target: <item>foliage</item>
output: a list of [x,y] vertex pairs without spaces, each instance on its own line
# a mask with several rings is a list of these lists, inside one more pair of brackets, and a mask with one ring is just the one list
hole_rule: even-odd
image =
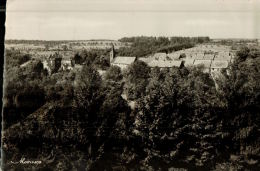
[[28,54],[25,54],[17,50],[6,50],[5,53],[6,64],[5,69],[7,70],[12,67],[16,67],[30,60],[31,58],[32,57]]
[[89,65],[94,64],[95,66],[96,67],[100,69],[105,69],[109,67],[109,58],[108,60],[109,54],[108,56],[109,51],[108,50],[98,49],[92,49],[91,51],[89,50],[84,50],[80,52],[77,52],[74,56],[75,64],[83,64]]
[[165,37],[151,37],[141,36],[139,37],[125,37],[120,39],[119,41],[124,42],[130,42],[132,46],[128,47],[125,47],[119,48],[118,53],[119,56],[134,56],[139,57],[146,56],[153,53],[160,52],[171,53],[169,52],[181,50],[186,48],[190,48],[194,46],[194,44],[208,42],[210,38],[206,37],[196,37],[192,38],[186,37],[173,37],[169,38]]
[[147,65],[147,64],[142,61],[136,61],[128,67],[129,68],[125,71],[124,75],[126,79],[125,87],[126,89],[126,94],[129,100],[130,99],[137,99],[142,96],[145,92],[146,85],[148,84],[148,80],[150,71],[150,69]]
[[[138,61],[130,65],[123,74],[118,67],[110,66],[103,80],[99,75],[96,69],[96,63],[87,63],[83,66],[82,71],[59,72],[49,76],[44,74],[44,70],[40,61],[34,61],[23,68],[19,67],[16,62],[9,60],[6,72],[4,119],[9,119],[3,139],[3,150],[5,154],[5,170],[19,169],[20,165],[11,165],[9,161],[16,161],[22,157],[42,160],[44,164],[39,166],[39,169],[74,170],[171,170],[182,168],[190,170],[259,170],[259,125],[260,121],[259,108],[260,77],[259,73],[260,65],[259,50],[248,48],[241,51],[228,72],[223,72],[221,77],[215,80],[200,67],[160,69],[156,68],[151,70],[145,63]],[[130,109],[129,100],[136,102],[135,109]],[[163,38],[159,40],[161,44],[168,41]],[[26,165],[24,169],[31,170],[31,165]],[[125,93],[129,96],[127,100],[122,97]],[[30,107],[30,112],[24,109]],[[15,67],[9,67],[15,63]],[[16,53],[17,57],[22,54]]]
[[[226,130],[231,134],[233,139],[231,140],[229,145],[231,146],[233,150],[243,157],[245,153],[253,160],[259,158],[259,156],[255,154],[259,153],[259,147],[255,148],[255,144],[259,144],[260,140],[258,136],[252,136],[259,134],[259,124],[260,118],[259,111],[260,103],[259,105],[260,95],[259,97],[260,83],[259,64],[260,60],[259,55],[250,55],[253,54],[259,54],[259,50],[254,49],[242,48],[238,53],[238,58],[234,62],[231,67],[230,73],[225,75],[224,80],[218,80],[219,87],[219,91],[222,95],[223,101],[225,101],[227,110],[226,115],[222,118],[226,123]],[[245,162],[244,160],[239,162]]]
[[84,65],[81,72],[77,76],[76,74],[75,85],[75,91],[76,101],[78,105],[78,107],[84,109],[86,114],[92,114],[93,111],[93,114],[95,110],[98,105],[99,95],[99,91],[101,84],[101,78],[98,73],[93,67],[93,66]]
[[76,53],[74,56],[75,65],[76,64],[82,64],[83,60],[81,56],[80,57],[79,53]]
[[121,72],[121,69],[117,66],[110,66],[110,67],[106,73],[105,75],[105,79],[107,80],[111,80],[116,82],[120,82],[118,81],[122,80],[123,76]]
[[241,60],[242,61],[246,59],[250,51],[248,47],[245,46],[243,47],[238,51],[237,50],[237,55],[240,61]]

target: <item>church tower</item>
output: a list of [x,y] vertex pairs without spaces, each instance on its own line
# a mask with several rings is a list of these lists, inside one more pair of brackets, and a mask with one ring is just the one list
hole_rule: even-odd
[[114,46],[111,42],[111,46],[110,57],[110,64],[111,64],[114,58],[115,54]]

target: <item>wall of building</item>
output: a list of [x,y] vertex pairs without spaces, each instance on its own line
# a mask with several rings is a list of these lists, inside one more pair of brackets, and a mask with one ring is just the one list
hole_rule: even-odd
[[123,70],[127,68],[129,66],[125,64],[119,64],[111,63],[112,66],[116,66],[120,67],[121,70]]

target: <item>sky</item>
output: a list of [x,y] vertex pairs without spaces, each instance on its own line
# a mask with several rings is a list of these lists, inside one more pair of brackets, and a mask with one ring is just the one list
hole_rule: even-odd
[[260,0],[7,0],[6,17],[6,39],[48,40],[78,40],[101,39],[119,39],[123,37],[138,36],[165,36],[169,37],[174,36],[208,36],[212,38],[260,38]]

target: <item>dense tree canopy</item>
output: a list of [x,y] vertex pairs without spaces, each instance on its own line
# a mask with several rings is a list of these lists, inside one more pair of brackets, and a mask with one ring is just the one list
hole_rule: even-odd
[[[260,98],[260,76],[259,71],[260,63],[259,48],[242,48],[226,73],[222,72],[221,77],[213,79],[208,73],[204,73],[202,67],[176,68],[163,69],[157,68],[150,69],[144,62],[137,61],[132,64],[123,72],[117,66],[110,66],[103,78],[98,74],[96,62],[87,61],[80,71],[65,71],[56,73],[52,75],[45,75],[42,63],[36,60],[23,67],[17,66],[17,59],[25,54],[19,54],[6,53],[16,56],[7,62],[4,103],[5,132],[3,149],[5,153],[5,170],[18,169],[21,165],[12,165],[9,161],[15,161],[23,157],[42,160],[43,164],[39,165],[39,169],[72,170],[173,170],[177,168],[184,168],[190,170],[259,170],[260,153],[259,148]],[[179,42],[178,38],[169,39],[163,38],[145,38],[147,42],[155,40],[166,46],[169,42]],[[124,41],[144,43],[141,39],[124,39]],[[98,55],[91,55],[87,51],[86,58],[98,59]],[[31,165],[25,165],[26,170],[31,170]],[[134,101],[134,108],[129,108]]]
[[170,37],[172,38],[164,37],[153,37],[142,36],[138,37],[125,37],[118,40],[122,42],[127,42],[131,43],[131,47],[125,47],[119,48],[118,53],[118,55],[123,56],[134,56],[139,57],[146,56],[153,53],[160,52],[170,53],[171,52],[193,47],[195,44],[209,42],[209,38],[207,37],[178,37]]
[[147,64],[142,61],[136,61],[128,67],[124,74],[126,79],[126,83],[125,86],[126,90],[126,94],[129,99],[136,99],[143,95],[145,92],[146,85],[148,84],[148,80],[150,71],[150,69]]
[[105,79],[107,80],[111,80],[116,82],[120,82],[118,81],[122,80],[123,76],[121,72],[121,69],[117,66],[111,66],[108,70],[105,75]]
[[109,50],[111,49],[104,49],[106,50],[100,49],[93,49],[89,50],[84,50],[76,53],[73,58],[75,62],[75,64],[84,64],[82,63],[89,65],[93,64],[99,69],[107,69],[109,66]]

